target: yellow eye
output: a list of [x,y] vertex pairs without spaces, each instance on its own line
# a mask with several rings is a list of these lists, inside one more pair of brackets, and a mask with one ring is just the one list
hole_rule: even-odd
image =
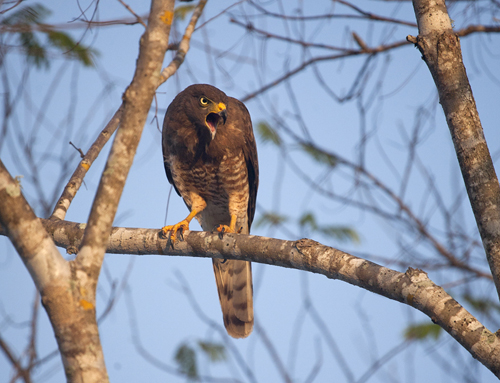
[[205,97],[201,97],[199,101],[201,106],[207,106],[209,102],[209,100]]

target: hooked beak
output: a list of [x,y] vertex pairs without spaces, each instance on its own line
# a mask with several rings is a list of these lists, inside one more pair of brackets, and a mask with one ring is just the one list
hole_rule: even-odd
[[212,139],[214,138],[218,127],[221,122],[225,125],[227,118],[227,114],[226,105],[222,102],[217,105],[214,108],[206,117],[206,124],[210,131]]

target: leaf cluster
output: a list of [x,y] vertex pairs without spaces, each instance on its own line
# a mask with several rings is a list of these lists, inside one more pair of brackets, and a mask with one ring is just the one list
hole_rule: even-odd
[[360,242],[360,238],[357,232],[352,228],[347,226],[327,225],[320,225],[318,224],[314,215],[312,212],[305,212],[299,220],[299,224],[302,229],[308,229],[313,232],[320,233],[326,236],[338,240],[336,241],[358,243]]
[[50,48],[60,52],[66,57],[77,61],[85,66],[90,67],[94,65],[94,57],[97,56],[97,51],[76,41],[67,33],[56,30],[51,26],[42,22],[50,15],[50,11],[41,4],[37,3],[36,4],[22,7],[21,9],[13,11],[2,20],[0,24],[10,27],[6,30],[14,34],[18,44],[22,49],[29,63],[33,64],[38,68],[49,68],[50,64],[48,57]]
[[177,349],[174,359],[179,369],[179,371],[186,375],[190,380],[195,380],[199,378],[197,363],[197,354],[201,353],[207,357],[212,362],[218,362],[226,360],[226,355],[224,346],[216,343],[200,341],[197,341],[193,347],[187,343],[182,343]]
[[[296,221],[302,230],[308,230],[309,233],[320,233],[325,236],[341,242],[347,242],[358,243],[360,242],[360,238],[356,230],[348,226],[332,225],[320,225],[317,223],[315,215],[311,212],[306,212]],[[260,216],[255,225],[257,227],[265,227],[263,226],[277,227],[290,220],[288,217],[272,212],[266,212]]]

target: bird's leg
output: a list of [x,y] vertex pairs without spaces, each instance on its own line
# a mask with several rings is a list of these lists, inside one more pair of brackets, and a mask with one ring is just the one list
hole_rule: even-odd
[[193,209],[190,213],[185,219],[174,225],[172,225],[166,226],[161,229],[161,233],[166,237],[168,232],[171,231],[170,237],[171,243],[175,243],[177,237],[176,235],[179,230],[180,230],[180,234],[182,239],[182,234],[184,230],[189,230],[189,224],[194,217],[195,217],[198,212],[197,210]]
[[219,225],[216,230],[220,233],[221,237],[224,233],[234,233],[238,232],[238,233],[242,230],[236,230],[236,223],[237,217],[234,213],[231,217],[230,225],[229,226],[225,225]]

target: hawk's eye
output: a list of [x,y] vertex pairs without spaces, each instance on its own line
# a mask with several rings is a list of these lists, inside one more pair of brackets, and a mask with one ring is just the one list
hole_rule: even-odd
[[209,100],[205,97],[201,97],[199,101],[201,106],[207,106],[209,102]]

